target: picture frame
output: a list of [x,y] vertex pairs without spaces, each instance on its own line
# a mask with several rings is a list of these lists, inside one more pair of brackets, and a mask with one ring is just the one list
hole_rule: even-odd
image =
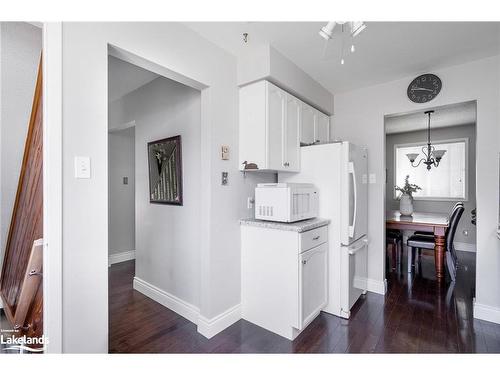
[[147,144],[149,183],[149,199],[151,204],[183,205],[183,188],[182,165],[182,152],[181,135],[170,137],[150,142]]

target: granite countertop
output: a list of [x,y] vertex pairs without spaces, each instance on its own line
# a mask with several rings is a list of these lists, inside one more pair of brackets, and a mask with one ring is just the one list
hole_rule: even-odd
[[240,225],[252,226],[273,229],[289,231],[294,231],[299,233],[304,232],[320,227],[330,224],[330,219],[314,218],[305,220],[292,223],[276,222],[260,220],[252,218],[247,218],[245,219],[240,219]]

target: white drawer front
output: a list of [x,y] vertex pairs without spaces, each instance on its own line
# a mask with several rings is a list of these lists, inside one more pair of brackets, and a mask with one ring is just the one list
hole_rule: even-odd
[[324,226],[319,228],[318,228],[305,232],[301,233],[300,238],[300,247],[299,251],[301,253],[317,246],[328,241],[328,226]]

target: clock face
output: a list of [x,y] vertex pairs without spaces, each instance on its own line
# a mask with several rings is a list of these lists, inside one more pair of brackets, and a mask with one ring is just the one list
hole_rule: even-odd
[[436,97],[439,93],[442,87],[442,83],[439,77],[433,74],[424,74],[419,76],[412,81],[408,87],[407,92],[408,98],[412,101],[416,103],[425,103],[430,101]]

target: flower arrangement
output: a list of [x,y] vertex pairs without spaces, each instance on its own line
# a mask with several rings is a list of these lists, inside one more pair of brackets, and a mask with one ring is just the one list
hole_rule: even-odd
[[405,183],[403,187],[396,186],[394,187],[396,191],[398,191],[402,193],[402,195],[407,195],[411,197],[413,200],[413,193],[415,193],[419,190],[423,190],[418,185],[409,183],[409,175],[407,175],[405,179]]

